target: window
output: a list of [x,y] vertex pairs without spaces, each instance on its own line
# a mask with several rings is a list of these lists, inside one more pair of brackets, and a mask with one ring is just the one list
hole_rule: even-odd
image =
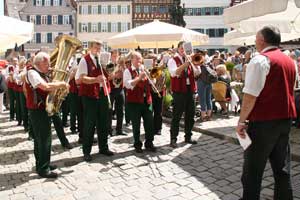
[[47,15],[42,15],[41,18],[41,24],[47,24]]
[[52,24],[58,24],[58,16],[57,15],[53,15],[52,18]]
[[101,5],[101,13],[104,14],[108,14],[108,6],[107,5],[103,5],[102,7]]
[[82,14],[87,15],[88,13],[88,6],[87,5],[83,5],[82,8]]
[[136,13],[140,13],[141,11],[141,6],[140,5],[136,5],[135,7],[135,11]]
[[152,6],[152,13],[157,13],[157,6]]
[[51,0],[45,0],[45,6],[50,6],[51,4]]
[[53,0],[53,6],[59,6],[59,0]]
[[92,6],[92,14],[98,14],[98,6]]
[[111,23],[111,32],[118,32],[118,24],[116,23]]
[[115,6],[111,6],[111,14],[117,14],[118,13],[118,9],[117,6],[113,5]]
[[127,14],[128,10],[127,12],[127,6],[122,6],[121,9],[121,14]]
[[52,43],[52,33],[47,33],[47,43]]
[[101,32],[108,32],[108,26],[107,22],[103,22],[102,24],[101,22]]
[[218,7],[215,7],[214,10],[214,15],[220,15],[220,12],[218,11],[220,11]]
[[81,32],[88,32],[88,24],[86,23],[82,23],[82,28]]
[[195,15],[200,16],[201,14],[201,8],[196,8],[195,11]]
[[159,8],[159,12],[162,13],[167,13],[167,9],[166,6],[160,6]]
[[88,48],[88,42],[87,41],[83,41],[82,44],[83,44],[83,48],[86,49]]
[[149,7],[150,6],[146,5],[144,7],[144,13],[149,13]]
[[70,24],[69,17],[69,15],[64,15],[63,18],[63,24]]
[[42,0],[36,0],[36,6],[42,6]]
[[106,51],[109,51],[109,46],[108,48],[107,42],[103,42],[103,46],[102,49]]
[[127,23],[122,23],[121,26],[121,32],[127,31],[128,30]]
[[36,16],[35,15],[31,15],[30,18],[30,22],[31,22],[35,24],[36,22]]
[[207,7],[206,9],[205,7],[205,15],[211,15],[210,10],[211,12],[211,9]]
[[41,33],[36,33],[36,43],[41,43]]
[[193,9],[192,8],[188,8],[188,11],[187,9],[188,16],[192,16],[193,14]]
[[92,23],[91,28],[91,32],[97,32],[98,30],[98,24],[96,23]]

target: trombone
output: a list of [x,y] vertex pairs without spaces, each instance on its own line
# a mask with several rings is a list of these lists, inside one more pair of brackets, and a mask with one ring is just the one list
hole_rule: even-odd
[[150,75],[148,71],[143,69],[143,71],[144,71],[147,78],[152,87],[158,95],[159,98],[161,98],[160,92],[158,90],[153,82],[150,78]]

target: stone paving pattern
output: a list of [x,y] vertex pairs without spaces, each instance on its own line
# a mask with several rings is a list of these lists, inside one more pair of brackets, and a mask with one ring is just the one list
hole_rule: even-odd
[[[115,136],[109,139],[110,149],[118,153],[112,157],[107,157],[97,154],[97,144],[92,148],[94,160],[90,163],[82,162],[82,148],[77,143],[78,135],[70,135],[70,130],[66,128],[68,140],[76,147],[71,150],[66,151],[62,148],[56,136],[55,131],[53,131],[52,155],[51,159],[54,164],[58,165],[59,178],[55,180],[40,178],[34,172],[33,142],[27,140],[27,136],[20,126],[16,126],[16,122],[8,122],[8,113],[0,115],[0,200],[36,199],[41,200],[47,199],[64,200],[103,200],[107,199],[126,200],[155,200],[159,199],[172,200],[185,200],[189,199],[200,200],[238,200],[241,193],[241,186],[240,179],[243,161],[242,156],[242,149],[239,145],[194,131],[194,138],[198,140],[198,145],[187,145],[183,143],[184,137],[181,131],[179,138],[179,148],[173,149],[169,147],[169,124],[164,124],[161,136],[155,136],[155,145],[159,147],[158,153],[135,154],[133,147],[131,128],[124,128],[129,136]],[[264,175],[262,194],[262,200],[272,199],[273,187],[272,170],[271,172],[269,164]],[[296,189],[300,187],[300,162],[292,161],[293,183]],[[294,195],[296,199],[300,199],[300,193],[297,189]],[[226,127],[226,123],[224,123],[223,131]]]

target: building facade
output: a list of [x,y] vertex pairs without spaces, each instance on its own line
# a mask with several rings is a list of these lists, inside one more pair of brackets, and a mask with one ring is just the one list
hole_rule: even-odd
[[74,7],[74,2],[71,0],[28,0],[26,4],[20,11],[20,16],[21,20],[30,22],[34,23],[34,34],[33,39],[24,45],[25,55],[29,57],[31,55],[36,52],[40,50],[47,52],[50,52],[54,49],[55,45],[54,41],[57,36],[63,34],[75,35],[75,25],[76,7]]
[[108,50],[107,39],[115,35],[128,30],[132,28],[132,2],[129,0],[77,0],[77,6],[78,10],[77,15],[77,36],[83,43],[84,48],[88,48],[88,42],[92,39],[99,39],[103,41],[105,50]]
[[198,48],[208,49],[209,53],[216,51],[214,50],[225,51],[229,48],[223,46],[224,40],[223,41],[224,34],[231,30],[224,25],[223,14],[224,9],[230,6],[232,0],[182,0],[181,2],[185,9],[185,14],[184,19],[186,23],[186,28],[193,30],[198,32],[207,34],[209,37],[209,44],[200,47]]
[[133,8],[133,12],[132,17],[133,27],[135,27],[151,22],[155,19],[166,22],[170,22],[171,17],[169,12],[170,8],[173,4],[173,0],[133,0],[132,2]]

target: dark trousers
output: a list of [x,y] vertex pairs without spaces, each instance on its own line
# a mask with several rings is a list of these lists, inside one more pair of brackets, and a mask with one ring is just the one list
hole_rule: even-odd
[[51,152],[51,132],[50,119],[48,116],[47,112],[44,110],[29,110],[29,116],[31,119],[34,136],[34,153],[36,161],[36,171],[40,174],[46,173],[46,172],[50,170],[49,168]]
[[124,105],[125,109],[125,122],[128,123],[131,121],[130,116],[130,114],[128,110],[128,104],[126,100],[126,88],[124,88],[125,103],[125,107]]
[[76,132],[76,120],[77,122],[77,129],[80,133],[80,128],[82,127],[78,126],[82,123],[79,121],[83,118],[81,117],[80,116],[81,112],[80,111],[80,103],[79,105],[80,98],[77,93],[69,93],[69,101],[70,107],[69,105],[70,111],[70,129],[72,132]]
[[272,168],[275,181],[274,196],[274,200],[293,200],[290,172],[290,155],[289,134],[292,120],[286,119],[284,120],[277,120],[258,122],[250,122],[247,132],[252,141],[252,143],[244,153],[244,162],[242,178],[243,190],[243,200],[260,200],[260,194],[262,178],[267,160],[269,159]]
[[83,110],[83,97],[79,96],[79,111],[78,109],[79,113],[78,127],[79,133],[79,138],[83,138],[84,128],[84,118],[85,118]]
[[[117,120],[116,129],[116,133],[122,133],[123,116],[124,116],[123,112],[124,100],[125,102],[124,92],[122,88],[115,88],[114,90],[113,88],[110,94],[111,104],[116,106],[114,106],[116,112]],[[109,110],[108,129],[111,134],[112,132],[112,117],[113,113],[112,109]]]
[[62,113],[62,124],[65,125],[67,124],[69,111],[69,94],[62,103],[61,109]]
[[184,93],[180,93],[174,92],[173,95],[173,104],[174,102],[173,109],[173,113],[170,132],[171,132],[171,140],[173,140],[177,141],[177,137],[179,132],[179,125],[182,114],[185,112],[184,120],[186,121],[184,122],[185,126],[184,129],[185,133],[185,137],[186,139],[190,139],[192,135],[192,129],[194,125],[195,105],[194,96],[194,92],[193,92],[189,90],[188,92]]
[[19,125],[20,124],[22,123],[22,119],[21,104],[21,100],[20,102],[22,92],[15,91],[15,98],[16,102],[15,107],[16,119]]
[[83,101],[84,121],[83,147],[83,154],[86,155],[90,154],[93,142],[93,138],[95,130],[95,126],[97,134],[99,150],[104,151],[108,149],[107,139],[108,133],[108,126],[107,128],[108,120],[108,100],[107,96],[104,96],[103,90],[101,90],[99,99],[96,99],[87,97],[83,97]]
[[134,147],[136,148],[140,148],[142,147],[142,143],[140,140],[140,130],[141,118],[143,118],[143,123],[145,131],[145,144],[152,144],[153,140],[154,140],[153,125],[152,105],[146,104],[147,103],[142,104],[136,103],[128,103],[128,109],[130,113],[130,118],[132,122],[132,127],[134,139]]
[[163,100],[162,96],[162,92],[160,92],[161,97],[159,97],[157,93],[153,92],[151,92],[152,99],[153,111],[154,115],[153,120],[154,129],[154,133],[156,133],[162,129],[162,110],[163,106],[162,104]]
[[13,120],[14,120],[15,114],[15,93],[13,89],[9,88],[8,90],[9,100],[10,115],[10,119]]
[[21,109],[21,113],[23,124],[25,130],[28,130],[28,111],[26,105],[26,99],[24,93],[22,93],[24,92],[20,93],[20,101]]
[[57,113],[52,116],[51,115],[51,119],[53,123],[55,130],[60,141],[62,146],[64,146],[68,144],[69,143],[68,139],[67,139],[63,128],[63,124],[61,119],[58,113]]

